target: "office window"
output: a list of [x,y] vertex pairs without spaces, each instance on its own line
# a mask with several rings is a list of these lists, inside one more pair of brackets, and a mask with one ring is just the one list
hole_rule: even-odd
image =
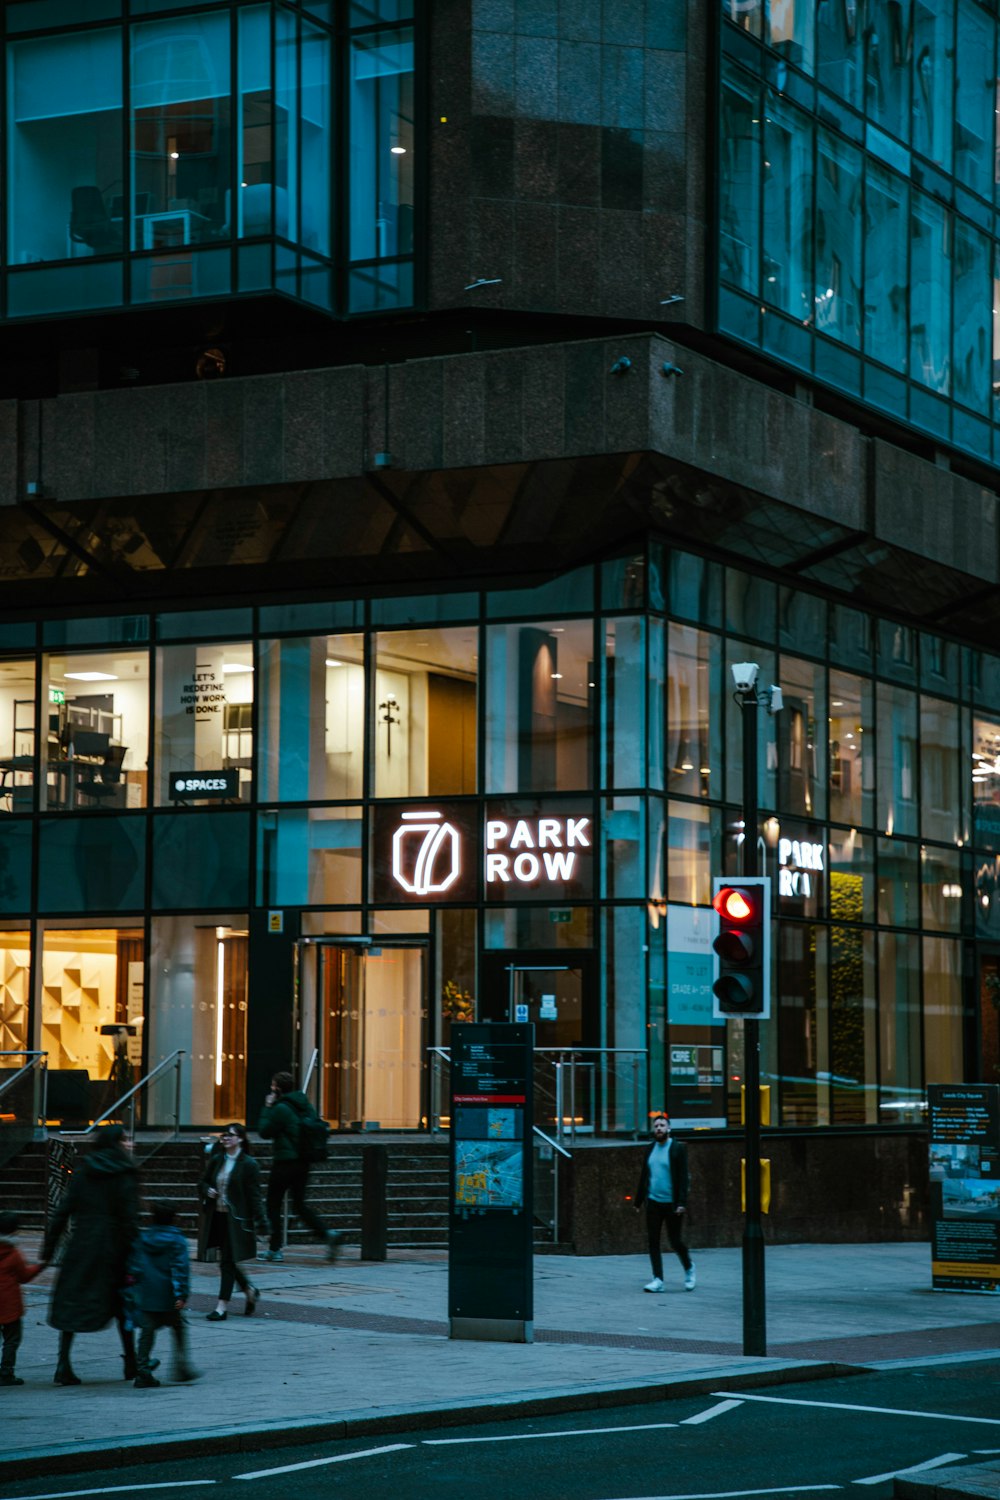
[[826,88],[857,109],[862,107],[864,76],[863,57],[865,12],[858,5],[849,3],[828,3],[817,6],[817,78]]
[[865,283],[864,322],[865,353],[899,372],[905,371],[907,324],[907,241],[909,226],[907,185],[893,174],[869,161],[865,189]]
[[[43,710],[39,746],[39,803],[42,809],[81,812],[145,807],[147,800],[149,686],[149,659],[147,651],[123,652],[118,651],[44,655],[41,675]],[[26,748],[27,734],[22,712],[17,735]]]
[[759,266],[761,143],[762,133],[759,84],[745,73],[723,63],[719,176],[720,230],[720,274],[723,280],[754,295],[758,288]]
[[[227,236],[251,237],[270,233],[274,222],[273,198],[276,193],[274,171],[274,114],[271,90],[270,7],[265,4],[242,8],[238,13],[237,106],[238,110],[237,155],[238,184],[236,188],[237,217],[234,224],[232,212],[232,195],[227,187],[223,232]],[[279,216],[284,226],[279,232],[287,234],[287,199],[283,196],[279,203]]]
[[921,1065],[920,940],[916,936],[881,932],[878,937],[879,969],[879,1012],[880,1120],[886,1124],[923,1123],[917,1111],[922,1092]]
[[861,187],[863,177],[861,152],[820,128],[817,133],[816,214],[815,326],[817,330],[854,348],[860,347],[862,294],[861,279],[862,236]]
[[986,236],[956,217],[954,224],[954,274],[953,393],[956,399],[977,411],[986,413],[989,408],[991,369],[991,311],[990,244]]
[[950,312],[952,247],[951,216],[943,206],[922,194],[914,192],[912,196],[910,298],[910,375],[931,389],[946,394],[950,391]]
[[874,778],[872,683],[847,672],[830,671],[829,745],[829,781],[830,797],[829,816],[833,821],[853,826],[870,827],[872,822]]
[[865,107],[868,117],[897,138],[906,140],[908,135],[910,88],[910,40],[908,18],[910,0],[870,0],[865,12],[864,34],[865,50]]
[[798,0],[766,0],[765,24],[765,41],[786,59],[805,71],[812,73],[814,66],[814,45],[815,5]]
[[832,1125],[864,1125],[877,1123],[877,1018],[874,940],[872,932],[835,926],[830,929],[830,1063],[832,1090]]
[[780,1004],[777,1013],[780,1078],[780,1124],[787,1126],[813,1126],[830,1124],[830,1056],[828,936],[825,928],[803,923],[782,923],[778,929],[779,945]]
[[959,942],[944,938],[923,938],[924,1011],[924,1070],[926,1083],[953,1083],[965,1079],[962,1029],[961,952]]
[[117,27],[19,42],[8,48],[8,167],[6,179],[9,261],[18,264],[119,254],[123,246],[121,31]]
[[957,704],[921,695],[920,704],[921,830],[924,837],[941,842],[954,844],[961,839],[960,758],[959,747],[959,717]]
[[825,769],[827,737],[824,731],[826,720],[825,670],[817,664],[788,656],[781,656],[778,678],[783,692],[783,709],[778,718],[778,810],[785,814],[798,814],[810,818],[825,817],[827,780]]
[[349,180],[351,259],[354,263],[410,255],[413,249],[414,163],[413,34],[411,27],[356,35],[351,39],[349,108],[350,156]]
[[879,829],[887,835],[917,834],[917,710],[915,693],[879,682],[877,690],[877,822]]
[[[438,796],[476,792],[476,730],[478,663],[478,630],[471,625],[450,628],[424,627],[407,631],[381,632],[375,636],[375,716],[372,731],[376,796]],[[564,636],[554,632],[551,638],[554,647]]]
[[669,646],[667,684],[667,737],[666,769],[669,791],[704,797],[721,795],[721,641],[718,637],[691,627],[670,623],[669,628]]
[[494,792],[577,790],[589,787],[592,779],[594,652],[593,624],[590,619],[490,627],[487,634],[486,710],[486,791]]
[[0,660],[0,813],[31,812],[33,804],[33,790],[37,769],[35,736],[36,670],[33,659],[18,660]]
[[646,721],[645,621],[638,616],[617,619],[605,618],[601,627],[604,638],[603,725],[601,751],[602,785],[606,787],[645,787],[648,737]]
[[973,840],[976,847],[995,853],[1000,851],[1000,722],[974,716],[972,727],[972,759],[971,770],[973,818]]
[[764,147],[764,244],[762,293],[765,300],[802,322],[811,318],[812,289],[812,144],[813,128],[809,117],[776,94],[768,94]]
[[261,642],[260,655],[259,761],[262,779],[262,796],[269,801],[316,801],[361,798],[363,791],[365,688],[362,635],[336,634]]
[[954,169],[957,179],[988,200],[991,195],[994,171],[993,147],[996,86],[995,46],[996,20],[970,0],[959,0],[957,20]]
[[133,28],[131,51],[131,161],[133,204],[131,245],[136,249],[169,251],[162,261],[164,277],[176,277],[178,264],[192,270],[191,294],[197,294],[191,258],[184,247],[218,237],[227,223],[230,174],[230,128],[229,17],[214,14],[147,23]]
[[952,156],[953,102],[953,40],[954,8],[952,4],[942,5],[939,0],[914,0],[912,49],[914,79],[912,99],[912,147],[947,171],[951,169]]
[[221,802],[249,799],[252,775],[252,733],[253,673],[252,650],[248,643],[203,645],[180,645],[160,648],[157,660],[157,695],[154,736],[157,772],[156,805],[188,806],[201,803],[216,806]]

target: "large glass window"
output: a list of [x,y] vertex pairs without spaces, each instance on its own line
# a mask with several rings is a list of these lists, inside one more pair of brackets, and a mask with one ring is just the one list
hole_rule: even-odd
[[363,792],[365,683],[362,635],[338,634],[261,642],[259,670],[261,683],[258,739],[263,798],[269,801],[323,801],[361,798]]
[[787,814],[799,814],[811,818],[824,817],[826,812],[826,786],[825,763],[827,744],[823,728],[826,721],[825,672],[818,664],[782,655],[780,663],[779,678],[783,694],[783,707],[778,719],[778,811]]
[[[270,5],[243,7],[238,13],[239,34],[238,55],[238,95],[239,125],[237,137],[238,215],[234,228],[232,216],[232,195],[227,188],[223,229],[225,235],[251,236],[270,233],[273,221],[272,196],[274,189],[274,124],[271,89],[270,60]],[[287,234],[287,204],[286,200],[279,204],[285,220],[281,233]]]
[[862,294],[861,278],[862,230],[863,221],[861,211],[862,156],[859,150],[820,129],[817,134],[816,213],[815,328],[855,348],[860,347]]
[[758,84],[743,72],[724,65],[720,141],[720,274],[725,281],[751,294],[757,293],[759,261],[761,144],[762,131]]
[[669,647],[667,689],[667,775],[669,791],[705,797],[720,794],[720,719],[718,708],[721,696],[721,643],[718,637],[691,627],[671,623],[669,627]]
[[943,206],[922,194],[914,192],[912,196],[910,296],[910,372],[914,379],[936,391],[947,393],[950,389],[950,313],[952,248],[951,239],[951,216]]
[[865,107],[869,118],[900,139],[907,140],[910,90],[910,31],[909,20],[910,0],[870,0],[865,12],[864,38],[865,46]]
[[[476,727],[478,659],[478,634],[475,626],[451,628],[422,627],[414,630],[379,633],[375,638],[375,719],[373,724],[375,791],[378,796],[438,796],[476,791]],[[557,699],[564,679],[550,674],[546,680],[532,678],[532,692],[537,686],[546,702],[550,696]],[[567,632],[557,625],[547,637],[554,660]]]
[[35,683],[35,664],[33,660],[0,660],[0,813],[30,812],[33,804],[33,788],[37,767],[35,719],[36,692]]
[[817,45],[818,55],[817,76],[825,87],[856,108],[861,108],[864,73],[862,57],[865,12],[855,3],[828,3],[817,6]]
[[952,5],[942,5],[939,0],[915,0],[913,11],[913,148],[947,171],[951,167],[953,111],[953,39],[954,9]]
[[907,283],[908,187],[902,180],[875,164],[869,162],[865,189],[865,294],[864,309],[865,353],[898,371],[905,371],[907,326]]
[[156,805],[247,800],[251,790],[253,683],[252,649],[248,643],[180,645],[161,648],[158,653],[155,734],[157,777]]
[[638,615],[619,619],[605,619],[603,623],[604,647],[604,676],[602,694],[604,713],[601,743],[602,785],[606,787],[638,787],[646,785],[646,755],[648,738],[646,720],[645,621]]
[[[351,260],[356,264],[413,255],[414,161],[413,35],[411,28],[358,32],[351,39],[349,101],[350,157],[349,187]],[[355,270],[356,297],[375,306],[391,305],[398,298],[393,295],[394,275],[381,276],[376,266],[367,271]]]
[[22,41],[8,49],[8,169],[5,182],[10,261],[16,264],[121,253],[126,196],[123,180],[121,31],[118,27]]
[[48,810],[87,810],[138,808],[147,804],[149,684],[149,657],[147,651],[123,652],[116,651],[43,656],[43,704],[40,753],[43,766],[39,782],[41,808]]
[[962,1034],[961,953],[958,941],[943,938],[923,938],[924,1009],[924,1074],[927,1083],[959,1083],[965,1077]]
[[257,873],[257,900],[260,905],[275,907],[315,905],[359,905],[362,898],[363,817],[360,808],[319,808],[283,811],[262,811],[258,820]]
[[829,750],[829,815],[832,821],[859,827],[871,827],[874,808],[874,757],[872,732],[873,718],[873,693],[871,681],[849,673],[833,670],[830,675]]
[[30,1048],[28,1024],[30,992],[30,932],[24,929],[0,927],[0,1068],[18,1068],[24,1061],[22,1057],[1,1055],[22,1052]]
[[887,835],[917,834],[917,710],[916,695],[912,692],[880,682],[877,687],[877,821],[879,829]]
[[993,145],[996,86],[995,45],[996,22],[981,6],[969,0],[959,0],[957,22],[954,169],[956,177],[968,187],[988,199],[992,191],[994,172]]
[[973,817],[973,840],[976,847],[994,852],[1000,851],[1000,722],[975,716],[972,725],[972,763],[971,770]]
[[879,1017],[880,1118],[886,1124],[921,1123],[915,1109],[921,1095],[921,1065],[920,941],[914,936],[882,932],[879,936]]
[[[224,14],[210,14],[141,24],[132,29],[131,58],[131,165],[133,193],[132,247],[141,250],[166,248],[183,253],[183,246],[217,237],[229,219],[230,149],[229,17]],[[163,263],[165,268],[175,265],[176,253]]]
[[832,1123],[838,1125],[862,1125],[877,1123],[877,1025],[874,946],[872,933],[856,929],[833,926],[830,935],[830,1062],[832,1089]]
[[489,627],[487,638],[486,743],[486,791],[493,792],[576,790],[592,785],[594,670],[593,623],[589,620]]
[[954,223],[954,292],[953,393],[956,399],[979,412],[988,411],[991,349],[991,304],[990,248],[987,237],[957,218]]
[[779,973],[781,1002],[778,1012],[780,1074],[780,1123],[787,1126],[812,1126],[828,1124],[830,1115],[829,1007],[828,987],[827,930],[809,924],[784,922],[780,927]]
[[920,702],[921,830],[925,838],[954,844],[961,836],[960,761],[959,748],[959,716],[956,704],[922,695]]
[[812,318],[812,128],[810,118],[777,95],[768,96],[764,148],[764,223],[763,298],[801,322]]

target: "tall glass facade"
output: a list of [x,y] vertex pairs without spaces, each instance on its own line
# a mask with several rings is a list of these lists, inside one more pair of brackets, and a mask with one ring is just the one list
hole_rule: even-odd
[[717,233],[719,330],[984,460],[1000,462],[1000,383],[997,379],[1000,176],[996,146],[997,23],[994,8],[973,0],[877,0],[856,5],[806,0],[721,0]]
[[157,18],[148,0],[114,0],[84,7],[53,6],[48,0],[15,0],[1,9],[6,76],[7,230],[3,256],[3,317],[16,318],[116,306],[176,302],[273,289],[338,315],[412,306],[415,193],[414,27],[411,5],[252,3],[247,0],[173,7],[169,18]]
[[[730,661],[752,659],[784,692],[781,715],[761,714],[759,836],[774,889],[773,1017],[761,1027],[775,1123],[792,1127],[918,1124],[927,1083],[972,1078],[991,1039],[971,1021],[979,968],[1000,959],[1000,719],[993,708],[1000,658],[651,541],[645,549],[528,589],[39,623],[34,646],[0,655],[0,1020],[10,1044],[45,1046],[55,1071],[88,1073],[94,1102],[108,1091],[115,1024],[131,1023],[134,1066],[186,1051],[185,1118],[197,1125],[240,1113],[253,1004],[291,1007],[321,1055],[326,1099],[347,1115],[415,1129],[429,1119],[426,1054],[465,1013],[502,1020],[515,1002],[532,1007],[541,1047],[573,1047],[589,1062],[580,1109],[596,1130],[631,1129],[633,1107],[667,1103],[676,1119],[720,1130],[738,1121],[743,1025],[711,1017],[711,877],[738,873],[741,715],[722,685]],[[256,918],[276,918],[299,938],[297,967],[273,995],[252,1001]]]

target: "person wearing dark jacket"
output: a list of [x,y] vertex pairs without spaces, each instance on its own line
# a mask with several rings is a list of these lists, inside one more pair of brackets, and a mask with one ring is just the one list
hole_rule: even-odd
[[258,1134],[273,1141],[274,1152],[267,1194],[267,1212],[270,1223],[270,1243],[264,1258],[275,1263],[283,1260],[282,1208],[286,1194],[290,1193],[293,1213],[311,1232],[316,1240],[326,1246],[329,1261],[336,1260],[345,1237],[343,1233],[328,1228],[305,1201],[310,1165],[300,1154],[300,1124],[303,1118],[315,1116],[316,1112],[305,1094],[295,1089],[293,1076],[287,1072],[279,1072],[273,1077],[258,1124]]
[[242,1124],[230,1123],[220,1134],[219,1142],[210,1153],[199,1191],[202,1208],[198,1253],[200,1259],[206,1259],[208,1250],[218,1250],[220,1265],[220,1286],[216,1308],[206,1316],[209,1322],[225,1321],[235,1282],[245,1294],[245,1316],[254,1314],[260,1298],[259,1289],[251,1283],[242,1268],[241,1262],[257,1257],[257,1235],[264,1236],[268,1228],[263,1209],[260,1170],[252,1155],[246,1129]]
[[36,1277],[44,1268],[44,1264],[27,1264],[12,1240],[20,1225],[16,1213],[0,1211],[0,1333],[2,1337],[2,1352],[0,1356],[0,1386],[19,1386],[25,1384],[15,1373],[16,1352],[21,1342],[24,1311],[24,1301],[20,1286]]
[[133,1384],[139,1388],[157,1387],[160,1383],[153,1375],[155,1364],[151,1357],[157,1329],[167,1327],[172,1331],[175,1352],[173,1380],[186,1383],[198,1378],[188,1359],[184,1309],[190,1293],[190,1268],[187,1241],[175,1225],[175,1211],[171,1203],[160,1201],[151,1205],[151,1225],[141,1230],[134,1245],[128,1269],[132,1281],[131,1298],[139,1331],[137,1354],[138,1371]]
[[113,1318],[117,1324],[123,1352],[125,1379],[134,1380],[137,1370],[132,1332],[126,1321],[123,1299],[127,1261],[138,1230],[139,1176],[131,1155],[131,1144],[121,1125],[100,1126],[90,1150],[74,1167],[68,1187],[48,1223],[40,1260],[51,1262],[63,1232],[69,1227],[69,1237],[52,1294],[48,1322],[61,1333],[54,1383],[66,1386],[81,1384],[70,1363],[70,1348],[75,1334],[102,1330]]
[[636,1212],[645,1204],[649,1252],[653,1278],[644,1288],[645,1292],[658,1293],[664,1290],[662,1257],[660,1244],[662,1227],[666,1226],[670,1246],[680,1259],[685,1273],[685,1290],[694,1290],[696,1283],[695,1267],[682,1237],[683,1217],[686,1211],[689,1183],[687,1150],[684,1143],[671,1140],[669,1116],[660,1113],[653,1120],[654,1140],[644,1159],[634,1199]]

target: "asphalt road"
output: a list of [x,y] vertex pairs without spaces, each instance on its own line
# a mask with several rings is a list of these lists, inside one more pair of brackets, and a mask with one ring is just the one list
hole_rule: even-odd
[[[269,1500],[429,1500],[661,1500],[715,1500],[719,1497],[783,1495],[792,1500],[839,1490],[875,1500],[891,1496],[893,1474],[914,1468],[979,1463],[1000,1452],[1000,1360],[972,1360],[905,1370],[876,1371],[833,1380],[765,1387],[730,1395],[724,1391],[608,1410],[460,1428],[438,1428],[382,1437],[95,1472],[67,1478],[3,1482],[0,1465],[0,1500],[107,1495],[165,1498],[205,1495],[221,1500],[261,1493]],[[230,1421],[241,1417],[238,1376],[225,1397],[213,1388],[210,1401]]]

